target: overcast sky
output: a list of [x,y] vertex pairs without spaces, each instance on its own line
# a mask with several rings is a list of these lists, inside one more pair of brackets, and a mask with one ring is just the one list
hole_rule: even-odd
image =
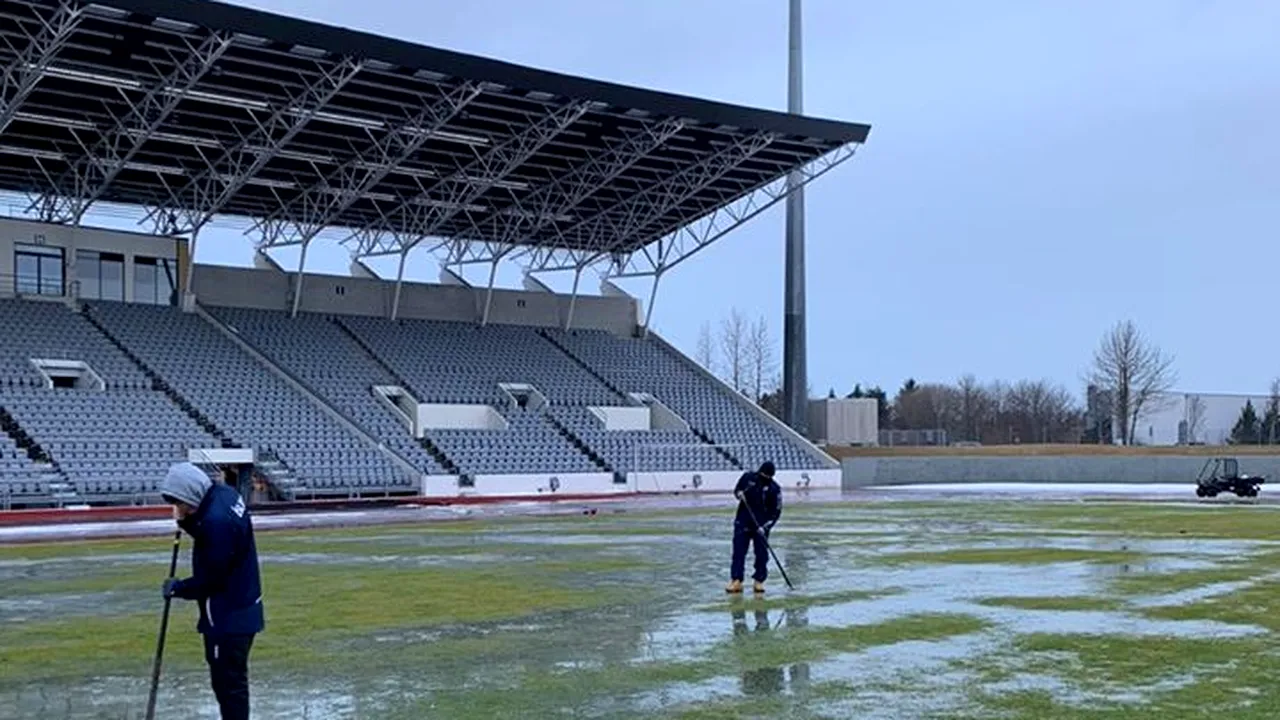
[[[914,2],[806,0],[806,113],[870,123],[873,135],[857,158],[816,182],[808,194],[809,373],[814,392],[845,391],[858,381],[896,388],[905,377],[948,381],[967,371],[985,378],[1048,377],[1077,391],[1096,339],[1116,320],[1129,318],[1176,357],[1182,390],[1261,393],[1280,370],[1280,302],[1273,278],[1280,270],[1280,3],[1269,0],[999,0]],[[761,107],[786,108],[786,0],[468,0],[464,2],[381,0],[254,0],[246,5],[564,72]],[[731,307],[766,317],[779,337],[782,318],[783,213],[779,207],[664,277],[653,318],[656,330],[691,351],[702,319],[716,320]],[[199,261],[247,265],[253,255],[250,240],[231,234],[199,246]],[[308,268],[341,273],[349,264],[344,248],[319,244],[311,249]],[[439,268],[421,255],[407,275],[434,282]],[[500,285],[517,286],[519,270],[500,272]],[[297,250],[277,256],[296,264]]]

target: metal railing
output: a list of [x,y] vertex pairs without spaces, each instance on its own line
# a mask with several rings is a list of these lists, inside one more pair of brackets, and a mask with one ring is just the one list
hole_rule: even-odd
[[80,294],[80,281],[64,277],[60,283],[55,283],[28,275],[0,273],[0,298],[10,298],[67,302],[77,300]]

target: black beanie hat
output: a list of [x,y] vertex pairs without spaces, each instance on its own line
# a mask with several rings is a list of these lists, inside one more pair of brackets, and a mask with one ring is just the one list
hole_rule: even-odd
[[765,461],[758,470],[759,474],[772,478],[775,473],[775,464],[771,461]]

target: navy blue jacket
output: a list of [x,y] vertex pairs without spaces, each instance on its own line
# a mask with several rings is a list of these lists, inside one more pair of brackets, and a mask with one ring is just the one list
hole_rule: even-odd
[[252,634],[262,631],[265,625],[258,559],[251,520],[243,499],[235,489],[222,483],[215,483],[206,494],[198,510],[178,523],[194,540],[192,559],[192,576],[177,583],[174,589],[175,597],[198,601],[200,609],[198,632],[208,635],[237,634]]
[[781,516],[782,503],[780,486],[771,478],[754,471],[744,473],[735,487],[735,495],[741,494],[745,500],[739,504],[735,521],[753,532],[757,529],[753,516],[768,531]]

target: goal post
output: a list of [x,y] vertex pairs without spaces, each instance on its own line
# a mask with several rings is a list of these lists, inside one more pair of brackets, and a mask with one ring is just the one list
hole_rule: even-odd
[[641,444],[633,445],[629,477],[636,492],[696,492],[716,489],[729,477],[736,479],[749,465],[747,458],[755,457],[749,444],[674,443],[666,444]]

